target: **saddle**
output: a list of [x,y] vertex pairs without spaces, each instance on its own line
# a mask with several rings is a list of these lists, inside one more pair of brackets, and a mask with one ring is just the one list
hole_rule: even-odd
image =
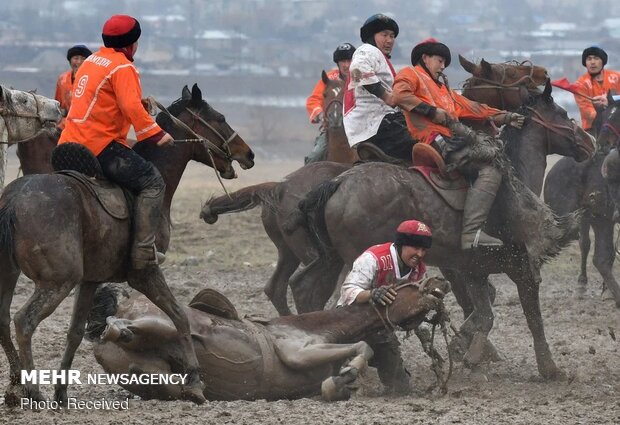
[[130,218],[130,206],[133,201],[133,196],[126,192],[119,186],[105,179],[99,163],[91,151],[81,144],[75,143],[64,143],[56,147],[52,153],[52,165],[56,173],[68,176],[74,179],[80,183],[94,196],[105,211],[111,216],[120,220],[124,220]]
[[241,320],[236,309],[227,297],[214,289],[210,288],[206,288],[197,293],[189,303],[189,307],[202,311],[206,313],[232,320],[241,321]]
[[470,185],[462,175],[455,171],[448,171],[445,163],[442,157],[436,149],[429,145],[424,143],[416,143],[412,150],[412,161],[413,165],[411,168],[420,173],[431,186],[446,202],[450,207],[458,211],[463,211],[467,192]]

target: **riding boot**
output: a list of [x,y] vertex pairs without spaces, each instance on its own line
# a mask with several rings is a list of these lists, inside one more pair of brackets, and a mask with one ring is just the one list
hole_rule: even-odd
[[385,393],[391,395],[403,395],[411,392],[410,374],[404,366],[398,341],[394,334],[388,336],[381,331],[375,338],[370,337],[367,341],[373,350],[374,354],[368,363],[372,367],[376,367],[380,380],[385,387]]
[[480,169],[478,176],[473,185],[468,191],[463,213],[463,217],[461,239],[461,248],[464,250],[474,248],[481,246],[488,247],[499,247],[503,245],[502,241],[488,235],[482,231],[482,226],[486,220],[493,203],[502,178],[500,172],[491,166],[485,166]]
[[134,217],[134,240],[131,253],[132,265],[134,269],[143,269],[150,265],[162,264],[166,258],[163,253],[157,252],[155,244],[156,234],[160,222],[161,208],[163,202],[164,190],[162,189],[155,195],[148,190],[138,195],[136,199]]

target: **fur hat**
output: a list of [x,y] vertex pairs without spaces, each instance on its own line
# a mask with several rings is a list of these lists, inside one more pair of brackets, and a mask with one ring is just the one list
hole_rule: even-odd
[[352,44],[348,43],[344,43],[339,45],[336,49],[333,54],[333,61],[336,63],[343,60],[348,60],[352,59],[353,54],[356,49]]
[[586,61],[587,57],[592,55],[601,58],[604,66],[606,65],[608,60],[608,56],[606,52],[604,50],[598,46],[594,45],[587,48],[583,51],[582,56],[582,64],[585,68],[586,64]]
[[75,56],[82,56],[86,58],[92,54],[92,51],[89,49],[84,45],[76,45],[68,49],[67,54],[66,56],[68,61],[71,61],[71,58]]
[[443,57],[445,60],[445,66],[448,67],[451,62],[451,54],[449,48],[444,44],[433,38],[429,38],[424,40],[418,44],[414,47],[411,53],[411,62],[413,66],[417,65],[421,59],[423,54],[432,55],[437,55]]
[[397,23],[391,18],[386,15],[382,14],[375,14],[368,18],[360,29],[360,34],[362,42],[366,43],[375,44],[371,43],[372,39],[375,34],[384,30],[391,30],[395,33],[395,37],[397,37],[399,33],[399,28]]
[[430,227],[418,220],[408,220],[401,223],[396,230],[395,241],[395,245],[400,246],[407,245],[405,246],[422,247],[430,250],[432,243],[432,233]]
[[102,32],[102,37],[105,47],[120,48],[129,46],[139,39],[141,32],[140,23],[134,18],[127,15],[113,15],[104,24]]

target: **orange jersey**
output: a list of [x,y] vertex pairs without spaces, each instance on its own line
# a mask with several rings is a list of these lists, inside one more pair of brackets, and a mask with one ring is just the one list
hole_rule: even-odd
[[[61,74],[58,78],[56,85],[56,89],[54,98],[60,103],[61,110],[66,113],[70,109],[71,101],[71,97],[73,85],[72,76],[72,69]],[[58,127],[62,129],[64,126],[65,119],[64,116],[58,124]]]
[[447,137],[452,136],[451,132],[447,127],[434,123],[427,117],[411,111],[417,106],[423,102],[444,110],[453,118],[482,119],[488,118],[500,113],[500,110],[470,100],[443,85],[437,84],[420,65],[413,67],[406,67],[397,73],[393,87],[393,93],[396,102],[404,111],[408,129],[414,140],[429,143],[432,135],[440,134]]
[[[307,111],[311,122],[323,111],[323,93],[325,89],[325,84],[322,79],[319,79],[313,90],[311,94],[307,99],[306,104]],[[338,68],[328,71],[327,75],[330,80],[336,80],[341,77]]]
[[162,131],[151,116],[147,112],[141,102],[142,94],[138,71],[122,52],[117,52],[112,48],[103,47],[85,60],[76,73],[71,107],[59,143],[70,142],[77,142],[84,145],[97,155],[111,142],[115,141],[128,146],[126,139],[130,126],[133,125],[138,141],[146,139]]
[[[613,94],[620,94],[620,73],[609,70],[602,70],[603,78],[602,82],[593,81],[589,73],[582,75],[575,83],[579,88],[578,92],[582,94],[590,97],[606,95],[609,90],[612,90]],[[582,128],[587,130],[591,128],[597,113],[591,101],[581,96],[575,95],[575,100],[579,108],[582,122]]]

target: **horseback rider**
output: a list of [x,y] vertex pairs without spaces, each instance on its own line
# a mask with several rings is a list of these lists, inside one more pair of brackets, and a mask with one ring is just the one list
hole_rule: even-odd
[[71,96],[76,73],[79,68],[87,57],[91,55],[93,52],[84,45],[76,45],[68,49],[66,57],[70,65],[70,69],[59,76],[57,80],[54,99],[59,102],[63,117],[57,126],[61,129],[64,128],[65,117],[69,110],[71,103]]
[[[498,148],[480,138],[473,130],[458,122],[458,118],[477,119],[490,119],[496,124],[506,124],[519,128],[523,125],[524,119],[522,115],[499,110],[470,100],[450,89],[442,72],[452,62],[449,47],[430,37],[414,47],[411,54],[412,67],[408,67],[400,71],[395,78],[393,95],[395,102],[404,110],[408,129],[414,139],[418,142],[430,144],[437,149],[448,163],[453,163],[461,173],[475,180],[468,192],[464,208],[461,241],[461,249],[468,249],[480,246],[502,246],[502,241],[485,234],[481,229],[487,217],[502,179],[501,173],[493,163]],[[404,152],[407,159],[411,154],[411,148]]]
[[104,46],[88,58],[76,73],[72,105],[67,117],[66,126],[61,135],[59,143],[76,142],[86,147],[96,156],[106,178],[130,190],[137,195],[134,216],[134,240],[131,252],[132,265],[136,270],[161,263],[165,257],[156,251],[155,240],[165,188],[165,183],[158,170],[130,148],[126,140],[130,125],[133,125],[138,143],[156,143],[159,147],[171,143],[174,139],[162,130],[147,112],[141,101],[141,87],[138,72],[132,62],[138,47],[138,40],[141,34],[140,24],[136,19],[127,15],[114,15],[105,22],[102,33]]
[[352,59],[349,78],[344,96],[344,111],[343,124],[350,145],[355,148],[361,142],[369,142],[380,148],[385,154],[398,158],[403,156],[405,151],[410,153],[414,142],[406,128],[405,118],[395,105],[392,94],[392,87],[396,73],[390,61],[390,55],[400,28],[394,19],[382,14],[375,14],[368,18],[360,29],[360,34],[363,44],[355,52]]
[[[341,294],[337,304],[339,306],[371,302],[381,306],[389,305],[394,301],[396,293],[391,285],[396,279],[417,282],[425,277],[426,269],[423,259],[432,243],[432,231],[425,223],[415,220],[402,221],[396,230],[395,241],[377,245],[370,247],[354,261],[351,271],[345,278],[341,288]],[[380,379],[389,390],[402,394],[410,391],[410,374],[404,367],[397,338],[394,334],[381,331],[367,342],[375,353],[369,364],[377,368]]]
[[604,110],[608,105],[607,92],[611,90],[613,94],[620,94],[620,73],[615,71],[603,69],[609,60],[607,54],[600,46],[590,46],[583,51],[582,56],[582,65],[588,70],[575,83],[578,87],[578,93],[592,98],[592,100],[579,95],[574,96],[580,112],[582,123],[582,128],[591,133],[593,124],[598,112]]
[[[325,159],[327,147],[327,141],[325,129],[323,125],[323,93],[325,89],[325,82],[320,78],[307,100],[305,105],[309,115],[310,122],[314,124],[320,124],[320,134],[316,137],[313,149],[309,155],[305,159],[304,164],[320,161]],[[331,80],[341,79],[342,81],[346,81],[349,75],[349,68],[355,48],[351,43],[341,43],[333,53],[333,60],[338,67],[326,73],[327,77]]]

